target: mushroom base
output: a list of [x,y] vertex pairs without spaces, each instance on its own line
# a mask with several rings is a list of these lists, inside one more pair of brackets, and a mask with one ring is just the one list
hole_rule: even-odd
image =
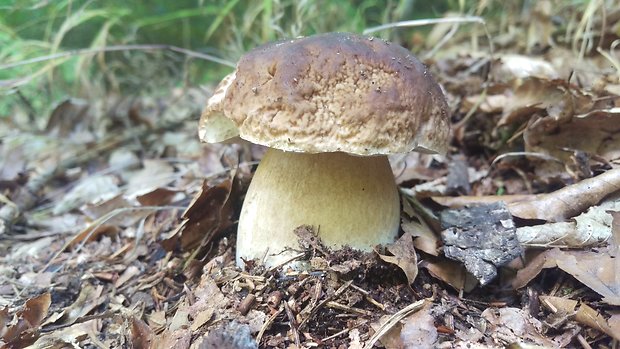
[[313,225],[326,246],[336,248],[346,245],[359,250],[370,251],[375,245],[393,242],[399,230],[400,214],[399,195],[387,156],[358,157],[342,153],[328,153],[310,154],[286,152],[270,148],[259,165],[246,195],[239,221],[237,243],[237,265],[243,266],[243,260],[259,259],[267,266],[277,265],[299,252],[298,240],[293,230],[302,225]]

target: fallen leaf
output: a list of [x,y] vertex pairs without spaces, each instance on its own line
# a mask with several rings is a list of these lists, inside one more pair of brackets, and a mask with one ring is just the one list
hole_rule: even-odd
[[413,236],[409,233],[405,233],[395,242],[387,246],[387,250],[393,254],[393,256],[378,254],[381,259],[387,262],[395,265],[402,269],[406,276],[409,284],[413,283],[418,274],[417,257],[413,242]]
[[471,291],[477,284],[477,282],[470,274],[469,278],[464,266],[457,262],[445,259],[432,260],[428,259],[421,262],[420,267],[426,268],[432,276],[444,282],[452,287],[457,291],[463,290],[467,292]]
[[94,286],[88,283],[84,283],[76,300],[69,306],[64,309],[60,312],[52,315],[46,320],[45,325],[55,324],[56,325],[70,325],[74,323],[79,319],[88,314],[101,304],[106,301],[106,297],[101,297],[104,288],[102,285]]
[[587,212],[581,214],[573,218],[568,222],[547,223],[540,225],[521,227],[517,228],[517,236],[521,244],[526,246],[582,248],[590,246],[599,246],[610,240],[612,232],[612,215],[608,212],[609,210],[620,211],[620,200],[617,199],[613,201],[606,201],[596,206],[590,207]]
[[553,222],[559,222],[579,214],[588,208],[597,204],[606,196],[620,190],[620,168],[616,168],[607,171],[595,177],[586,179],[572,185],[570,185],[551,193],[534,195],[525,200],[512,203],[508,205],[509,210],[514,216],[525,219],[538,219]]
[[527,263],[526,267],[518,271],[512,282],[513,287],[518,288],[525,286],[532,279],[543,269],[548,268],[557,267],[570,274],[586,286],[604,297],[603,301],[612,305],[620,305],[620,286],[617,268],[618,263],[617,258],[604,251],[597,252],[575,251],[564,251],[554,248],[555,249],[545,251],[536,256]]
[[529,78],[522,80],[517,80],[518,85],[514,89],[514,94],[508,101],[501,119],[498,123],[498,127],[514,123],[522,123],[528,120],[536,113],[547,115],[544,119],[554,120],[557,122],[561,122],[571,118],[576,113],[583,113],[589,111],[592,105],[591,97],[584,94],[577,89],[573,88],[564,80],[551,80],[536,78]]
[[114,284],[115,287],[118,288],[122,287],[126,282],[132,279],[136,279],[134,278],[142,273],[141,272],[138,267],[132,265],[126,268],[120,276],[116,280]]
[[209,186],[208,182],[204,180],[201,190],[194,198],[182,216],[183,222],[162,242],[162,246],[168,250],[173,250],[176,246],[177,242],[180,242],[181,247],[186,250],[197,247],[201,243],[205,244],[212,240],[218,232],[227,227],[231,224],[230,219],[232,204],[230,200],[230,195],[232,191],[233,183],[233,179],[227,179],[214,186]]
[[92,220],[95,221],[103,218],[113,211],[118,210],[113,217],[106,217],[106,224],[113,226],[127,227],[131,226],[144,217],[146,211],[142,210],[131,210],[131,209],[120,211],[120,209],[133,207],[134,205],[129,202],[123,195],[119,194],[114,197],[94,204],[87,204],[81,207],[81,211]]
[[540,298],[543,305],[546,305],[551,312],[559,312],[567,315],[568,316],[573,316],[576,321],[582,324],[590,327],[607,334],[620,341],[620,331],[617,331],[617,318],[612,317],[608,320],[595,310],[586,304],[582,302],[561,297],[541,296]]
[[90,320],[85,322],[73,325],[66,328],[63,328],[41,336],[29,349],[42,349],[80,347],[80,342],[90,337],[92,339],[96,339],[101,327],[99,323],[98,325],[99,320]]
[[402,341],[403,347],[408,349],[421,348],[431,348],[435,347],[438,337],[438,331],[434,324],[435,320],[431,314],[430,302],[428,304],[418,311],[409,316],[404,320],[404,324],[400,333],[400,340]]
[[85,204],[105,201],[114,197],[120,193],[120,190],[118,186],[118,181],[116,177],[111,175],[104,175],[102,176],[92,176],[86,177],[82,180],[72,189],[54,206],[53,213],[55,215],[59,215],[79,207]]
[[576,321],[580,323],[584,324],[599,331],[607,334],[617,340],[620,340],[620,333],[613,330],[609,325],[607,320],[598,312],[583,302],[579,307],[575,316]]
[[65,138],[78,127],[85,127],[85,121],[89,120],[87,113],[90,107],[89,103],[86,100],[74,98],[70,98],[63,101],[56,106],[48,119],[45,131],[57,137]]
[[525,266],[524,268],[518,270],[511,282],[512,287],[515,289],[519,289],[524,287],[540,273],[544,269],[557,267],[557,264],[555,260],[554,255],[558,249],[553,249],[551,250],[546,250],[542,251],[538,250],[529,250],[524,254]]
[[51,304],[51,297],[50,293],[45,293],[39,296],[28,300],[25,304],[22,310],[18,312],[17,316],[26,320],[31,328],[38,328],[41,324],[43,320],[47,315],[49,308]]
[[597,110],[578,115],[568,120],[560,120],[553,118],[540,118],[531,123],[524,132],[525,150],[529,152],[541,153],[549,155],[568,163],[571,153],[563,150],[565,148],[577,150],[597,155],[609,161],[620,158],[620,108],[614,108],[607,110]]
[[481,316],[488,321],[487,333],[493,338],[496,344],[527,342],[532,342],[545,347],[555,347],[553,342],[541,334],[543,326],[541,322],[525,312],[521,309],[515,308],[488,308],[482,312]]
[[130,339],[133,349],[151,349],[153,346],[155,334],[147,324],[143,321],[137,318],[132,317],[131,322],[131,335]]
[[166,188],[156,188],[154,190],[138,196],[136,198],[141,205],[146,206],[162,206],[170,204],[172,200],[180,191],[172,189]]
[[5,348],[18,348],[25,347],[35,342],[39,335],[38,331],[43,319],[47,316],[49,308],[51,304],[51,297],[50,293],[45,293],[41,295],[27,300],[23,307],[16,313],[17,322],[5,329],[2,338],[6,343]]
[[10,320],[9,315],[8,307],[4,307],[4,308],[0,310],[0,338],[2,338],[3,337],[6,330],[8,324]]
[[500,61],[496,67],[498,76],[506,80],[510,80],[516,78],[527,78],[534,77],[544,79],[554,79],[558,77],[558,74],[551,64],[544,60],[529,56],[514,54],[501,54]]
[[144,168],[134,173],[129,180],[125,193],[126,197],[133,199],[139,196],[149,193],[158,188],[164,187],[174,180],[174,168],[165,160],[145,159],[143,163]]
[[433,230],[418,217],[417,216],[418,222],[412,219],[402,218],[401,227],[405,233],[407,233],[414,237],[414,247],[417,249],[434,256],[438,256],[439,252],[440,240]]

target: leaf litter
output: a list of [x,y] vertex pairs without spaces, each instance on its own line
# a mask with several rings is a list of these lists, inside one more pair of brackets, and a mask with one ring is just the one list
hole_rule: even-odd
[[[365,253],[349,249],[331,250],[312,237],[316,227],[304,227],[299,241],[304,248],[295,258],[312,266],[303,272],[282,266],[269,269],[248,260],[243,271],[234,264],[236,220],[252,173],[264,150],[247,144],[200,145],[195,137],[196,121],[209,94],[195,89],[173,90],[170,98],[143,97],[130,99],[112,96],[106,101],[65,100],[50,113],[43,136],[34,128],[27,130],[0,125],[0,155],[0,348],[51,347],[217,348],[300,347],[354,348],[491,347],[536,345],[543,347],[614,347],[620,339],[620,290],[618,193],[620,80],[613,64],[618,56],[616,47],[603,39],[595,48],[578,18],[586,14],[570,6],[560,15],[552,15],[553,1],[538,1],[508,30],[490,26],[496,51],[492,53],[472,46],[471,34],[438,24],[435,31],[437,46],[445,35],[453,35],[427,62],[447,94],[455,130],[449,157],[413,154],[391,157],[393,169],[402,194],[402,234],[396,243]],[[483,287],[462,263],[445,258],[448,245],[441,241],[441,212],[456,208],[472,213],[481,205],[503,202],[509,210],[519,244],[497,266],[497,278],[484,279]],[[618,8],[608,8],[605,25],[595,16],[593,28],[601,28],[609,38],[616,37],[619,24]],[[482,227],[469,225],[474,237]],[[573,26],[556,27],[557,19]],[[481,246],[466,246],[469,254]],[[28,115],[16,113],[16,121]]]

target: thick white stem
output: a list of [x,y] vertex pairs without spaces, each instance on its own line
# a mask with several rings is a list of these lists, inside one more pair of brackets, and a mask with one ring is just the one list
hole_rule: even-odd
[[288,248],[298,249],[297,237],[293,232],[296,227],[306,224],[314,226],[325,244],[331,247],[350,246],[357,249],[369,251],[373,246],[392,242],[397,235],[400,218],[399,194],[386,156],[361,157],[338,153],[302,154],[269,149],[262,160],[253,178],[244,202],[239,222],[237,244],[237,265],[243,266],[242,258],[263,260],[268,267],[274,265],[296,254]]

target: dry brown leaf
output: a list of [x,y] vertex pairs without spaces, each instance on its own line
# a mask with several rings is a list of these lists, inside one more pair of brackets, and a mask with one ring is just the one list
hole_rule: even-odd
[[73,247],[78,245],[85,241],[90,242],[98,240],[102,236],[114,236],[118,234],[120,230],[118,227],[112,225],[102,224],[92,224],[81,231],[72,238],[66,245],[68,247]]
[[[210,320],[212,317],[218,318],[224,315],[224,311],[223,310],[228,307],[230,300],[221,291],[211,276],[203,275],[201,279],[200,283],[194,292],[195,301],[192,305],[188,307],[188,314],[194,319],[202,318],[203,319],[208,316]],[[206,313],[206,315],[201,317],[200,313]]]
[[584,324],[599,331],[607,334],[617,340],[620,340],[620,333],[613,330],[609,325],[606,319],[598,312],[586,304],[582,303],[577,311],[575,315],[575,319],[580,323]]
[[138,196],[136,198],[141,205],[146,206],[161,206],[170,204],[175,195],[181,191],[167,188],[157,188],[152,191]]
[[137,349],[151,349],[153,344],[155,335],[151,328],[142,320],[134,317],[132,317],[131,322],[131,336],[130,340],[132,345],[132,348]]
[[558,267],[573,276],[589,288],[603,296],[603,301],[612,305],[620,306],[620,271],[617,270],[617,258],[611,256],[605,253],[590,253],[578,251],[572,251],[559,254],[555,256]]
[[119,288],[122,286],[128,281],[135,278],[137,276],[141,274],[141,272],[138,267],[132,265],[128,267],[127,267],[114,283],[115,288]]
[[181,247],[186,250],[197,247],[200,243],[205,244],[215,237],[217,233],[231,224],[230,220],[232,212],[232,205],[230,197],[233,187],[233,179],[228,179],[212,187],[204,180],[201,190],[194,198],[182,216],[183,222],[173,231],[169,235],[162,243],[163,247],[169,250],[173,250],[176,246],[177,242],[180,242]]
[[413,283],[418,274],[417,257],[413,242],[413,236],[409,233],[405,233],[395,242],[387,246],[387,250],[394,255],[390,256],[378,254],[381,259],[389,263],[394,264],[403,270],[407,278],[409,284]]
[[617,322],[618,318],[613,316],[608,320],[595,310],[583,302],[580,305],[578,301],[561,297],[541,296],[540,299],[543,304],[547,306],[547,308],[553,312],[560,312],[569,315],[574,315],[575,320],[580,323],[605,333],[618,340],[620,340],[620,331],[618,331],[619,325]]
[[432,229],[427,225],[423,223],[418,216],[418,221],[411,220],[406,218],[402,219],[401,227],[405,233],[407,233],[414,237],[414,247],[417,249],[434,256],[438,256],[440,243],[439,239]]
[[120,193],[120,190],[118,186],[118,180],[115,176],[109,175],[102,176],[92,176],[86,177],[82,180],[66,194],[63,197],[54,207],[53,210],[54,215],[58,215],[77,208],[85,204],[106,201],[114,197]]
[[518,289],[524,287],[541,272],[542,269],[552,268],[558,266],[553,255],[557,249],[551,249],[553,250],[540,251],[536,250],[530,251],[526,251],[525,258],[526,262],[524,268],[518,270],[514,278],[512,279],[511,284],[514,289]]
[[500,58],[500,62],[493,68],[496,70],[495,75],[500,79],[505,81],[514,79],[515,78],[521,79],[533,77],[544,79],[554,79],[558,78],[558,74],[551,64],[544,60],[529,56],[514,54],[503,54]]
[[467,292],[471,291],[477,284],[477,282],[473,277],[469,278],[464,266],[460,263],[445,259],[439,260],[426,260],[422,261],[420,266],[427,269],[432,276],[446,283],[458,291],[463,290]]
[[525,131],[524,136],[526,151],[546,154],[561,160],[565,163],[569,163],[572,153],[563,150],[562,148],[579,150],[600,156],[608,161],[620,158],[620,107],[607,110],[597,110],[575,116],[567,121],[553,118],[540,118],[530,124]]
[[556,248],[541,253],[531,260],[524,269],[519,270],[516,276],[512,281],[513,287],[518,288],[525,286],[532,279],[544,268],[557,267],[570,274],[586,286],[604,297],[603,301],[612,305],[620,305],[620,273],[617,269],[617,258],[604,251],[599,252],[571,251],[562,251]]
[[148,159],[143,161],[144,168],[132,175],[128,182],[125,194],[128,198],[132,198],[149,193],[158,188],[164,187],[174,180],[174,168],[167,162],[162,160]]
[[592,105],[591,98],[585,95],[578,90],[572,87],[564,80],[549,80],[531,77],[523,80],[516,80],[517,86],[513,89],[513,94],[505,107],[502,117],[498,123],[498,127],[514,123],[522,123],[526,121],[535,113],[542,113],[550,116],[544,119],[565,120],[571,117],[576,113],[583,113],[589,111]]
[[[24,305],[16,314],[17,321],[6,329],[2,335],[2,339],[7,343],[4,347],[11,348],[18,348],[25,347],[33,343],[38,337],[38,330],[43,320],[47,316],[51,300],[51,296],[49,292],[42,295],[29,299]],[[5,320],[8,321],[8,314]]]
[[498,309],[488,308],[481,313],[482,317],[488,321],[487,333],[492,337],[497,344],[527,342],[531,342],[548,347],[555,347],[554,343],[541,334],[542,328],[542,323],[521,309],[515,308],[502,308]]
[[434,324],[435,320],[431,314],[431,310],[430,303],[427,303],[423,308],[409,316],[405,319],[400,334],[400,339],[403,345],[403,348],[411,349],[416,348],[434,348],[438,338],[438,331]]
[[94,286],[88,283],[84,283],[76,300],[69,306],[59,313],[54,314],[46,320],[45,325],[53,324],[60,325],[69,325],[74,323],[79,319],[88,314],[101,304],[106,301],[106,297],[101,297],[104,288],[102,285]]
[[[81,207],[81,211],[93,221],[97,220],[117,209],[129,208],[134,206],[120,194],[110,199],[94,204],[87,204]],[[128,227],[133,225],[145,216],[145,210],[124,210],[126,211],[116,213],[114,216],[106,220],[106,224],[114,226]]]
[[41,336],[29,349],[61,349],[73,347],[73,348],[80,347],[80,342],[88,338],[97,340],[97,336],[101,330],[100,320],[90,320],[85,322],[73,325],[69,327],[54,331],[50,333]]
[[147,316],[147,320],[149,327],[150,327],[155,331],[159,331],[165,328],[166,322],[166,315],[165,311],[161,310],[157,310],[159,311],[154,311],[150,314]]
[[65,100],[55,107],[48,120],[45,131],[54,135],[62,138],[66,137],[78,127],[86,128],[86,122],[90,120],[87,114],[90,107],[89,103],[86,100],[73,98],[70,98]]
[[577,306],[579,302],[578,301],[562,297],[550,296],[540,296],[539,298],[543,306],[549,310],[554,313],[559,312],[565,314],[572,314]]
[[550,247],[560,247],[581,248],[589,246],[599,246],[607,243],[610,239],[612,235],[612,224],[613,218],[609,211],[620,211],[620,199],[607,199],[599,205],[591,207],[586,212],[579,215],[566,222],[548,223],[540,225],[521,227],[517,229],[517,235],[520,243],[527,246]]
[[31,328],[36,328],[40,326],[43,320],[47,315],[49,308],[51,304],[51,297],[50,293],[44,293],[44,294],[26,301],[25,305],[22,311],[17,314],[28,322]]
[[4,307],[4,308],[0,310],[0,338],[3,338],[5,332],[10,319],[9,316],[8,307]]
[[608,324],[614,334],[620,334],[620,313],[617,312],[617,309],[614,313],[613,311],[611,316],[607,321]]
[[615,168],[607,171],[595,177],[583,180],[575,184],[563,188],[548,194],[540,194],[531,196],[528,200],[514,202],[508,205],[508,207],[513,216],[525,219],[537,219],[555,222],[559,222],[579,214],[588,208],[597,204],[606,196],[620,190],[620,168]]

